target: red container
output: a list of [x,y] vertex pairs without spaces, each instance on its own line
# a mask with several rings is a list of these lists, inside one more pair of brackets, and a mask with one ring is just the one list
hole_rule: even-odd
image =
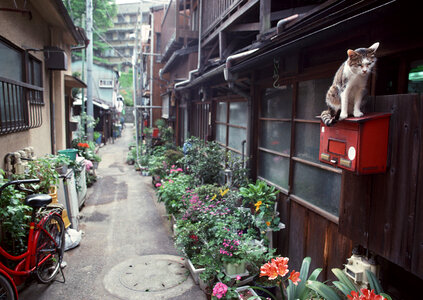
[[386,170],[389,130],[390,113],[372,113],[359,118],[348,118],[333,125],[328,127],[321,123],[320,132],[320,142],[319,157],[320,161],[358,174],[367,174],[384,173]]
[[152,137],[154,138],[158,138],[159,134],[159,129],[157,128],[153,128]]

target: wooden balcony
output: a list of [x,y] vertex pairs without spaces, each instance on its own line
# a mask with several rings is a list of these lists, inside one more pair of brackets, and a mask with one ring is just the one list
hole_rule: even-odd
[[218,35],[220,31],[222,31],[229,26],[233,24],[233,22],[239,18],[260,2],[259,0],[218,0],[220,1],[212,0],[203,0],[202,15],[202,28],[201,37],[203,46],[209,42]]
[[184,0],[171,0],[163,18],[161,35],[162,43],[161,53],[163,54],[162,61],[163,62],[167,61],[173,52],[181,47],[186,46],[189,41],[198,39],[198,24],[195,24],[191,21],[198,18],[192,18],[192,2],[196,3],[196,1]]

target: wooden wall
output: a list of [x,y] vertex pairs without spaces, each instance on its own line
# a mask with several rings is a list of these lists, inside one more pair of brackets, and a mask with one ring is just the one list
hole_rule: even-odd
[[391,112],[388,160],[388,168],[386,173],[378,175],[357,176],[347,172],[343,172],[343,188],[344,192],[341,196],[341,205],[339,227],[340,232],[358,244],[362,245],[367,249],[423,279],[423,188],[422,184],[423,174],[423,111],[422,96],[415,94],[405,94],[403,95],[377,96],[374,102],[374,110],[380,112]]

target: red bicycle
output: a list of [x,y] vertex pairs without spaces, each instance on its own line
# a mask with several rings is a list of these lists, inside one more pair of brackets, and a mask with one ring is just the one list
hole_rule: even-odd
[[[29,276],[35,274],[38,279],[41,283],[48,283],[52,281],[60,270],[64,281],[64,277],[61,266],[64,252],[65,228],[63,221],[57,210],[43,210],[52,200],[51,196],[43,194],[33,194],[27,196],[24,203],[32,208],[32,213],[30,225],[26,252],[17,256],[12,255],[0,247],[0,255],[7,260],[15,262],[15,267],[10,267],[3,264],[4,258],[0,262],[0,300],[14,300],[18,299],[17,286],[21,285]],[[32,192],[21,185],[24,184],[39,183],[39,179],[11,180],[0,187],[0,197],[4,189],[13,184],[19,190],[27,192]]]

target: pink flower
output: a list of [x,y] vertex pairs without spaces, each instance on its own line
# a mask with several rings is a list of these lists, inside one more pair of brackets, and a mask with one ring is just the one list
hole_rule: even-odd
[[174,183],[174,181],[170,179],[169,182],[170,183]]
[[157,188],[163,185],[160,183],[156,183],[156,185],[155,185]]
[[241,276],[239,275],[237,275],[236,278],[237,281],[241,280]]
[[216,284],[213,289],[213,294],[211,294],[219,299],[220,299],[225,296],[228,289],[228,288],[224,283],[220,282],[216,283]]

